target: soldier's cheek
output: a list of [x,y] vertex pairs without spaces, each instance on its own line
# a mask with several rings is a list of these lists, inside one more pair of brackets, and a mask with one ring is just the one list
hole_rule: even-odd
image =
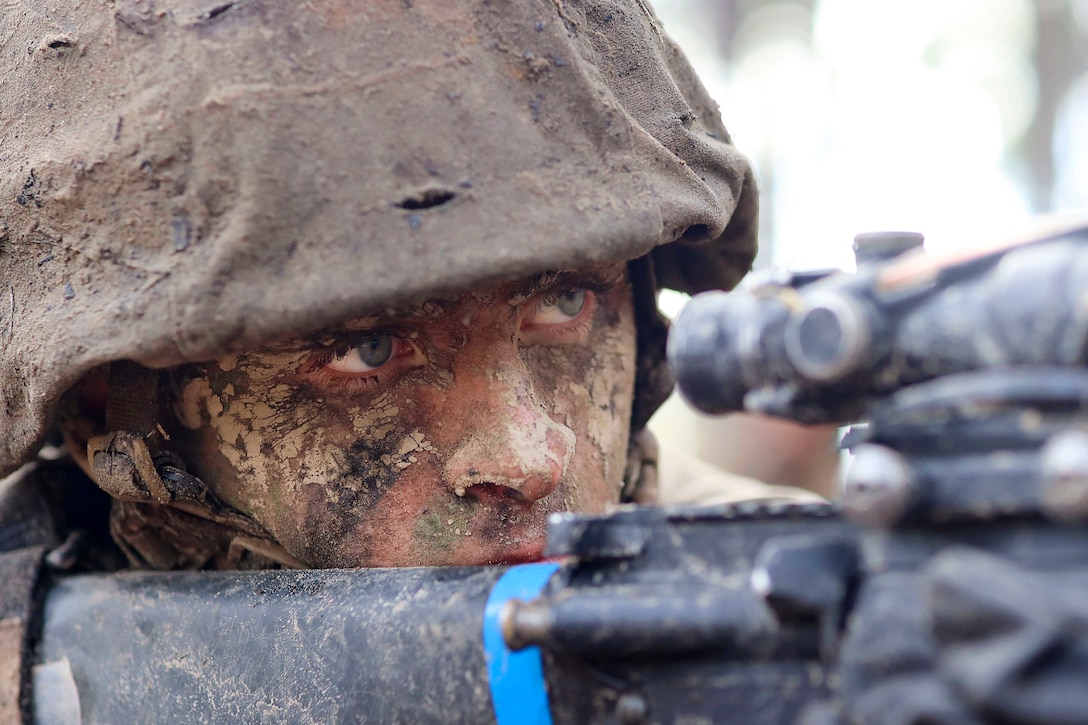
[[468,501],[449,496],[434,485],[437,466],[421,463],[401,473],[391,490],[374,509],[361,518],[352,533],[343,540],[337,552],[338,566],[440,566],[456,563],[458,550],[463,548],[473,533],[475,512]]
[[280,514],[269,517],[277,522],[275,534],[293,554],[314,566],[401,566],[419,562],[411,547],[416,520],[427,511],[429,501],[441,491],[435,447],[429,433],[432,427],[417,394],[388,395],[368,405],[351,408],[346,416],[333,416],[334,421],[324,426],[308,426],[299,433],[308,446],[291,459],[284,458],[286,451],[279,451],[280,469],[286,474],[285,481],[278,486]]
[[594,349],[573,351],[562,357],[552,355],[552,362],[561,362],[542,374],[538,386],[553,412],[553,417],[572,429],[576,436],[576,451],[569,478],[584,511],[600,511],[605,505],[616,502],[622,482],[627,453],[634,382],[633,335],[631,340]]
[[300,539],[305,559],[317,566],[346,567],[439,566],[457,562],[458,551],[472,543],[470,538],[479,527],[481,510],[470,500],[452,495],[440,480],[440,462],[432,453],[417,453],[399,465],[379,462],[372,477],[364,477],[359,486],[342,476],[334,486],[319,490],[312,488],[306,495],[306,514],[296,525],[307,533]]

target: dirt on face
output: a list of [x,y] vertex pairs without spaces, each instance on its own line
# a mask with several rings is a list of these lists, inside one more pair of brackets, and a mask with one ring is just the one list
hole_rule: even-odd
[[181,367],[173,374],[171,444],[219,497],[262,524],[292,556],[313,567],[472,565],[519,562],[540,558],[548,514],[559,511],[599,512],[618,501],[627,452],[634,381],[636,333],[631,291],[622,262],[571,273],[548,274],[366,318],[211,363]]

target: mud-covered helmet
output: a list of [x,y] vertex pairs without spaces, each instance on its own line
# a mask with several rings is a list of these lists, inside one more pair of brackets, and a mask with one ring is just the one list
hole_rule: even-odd
[[[156,368],[209,359],[379,309],[539,272],[608,260],[653,259],[640,294],[652,295],[657,285],[690,292],[731,287],[749,268],[755,249],[756,192],[748,164],[734,149],[714,105],[643,0],[521,0],[487,1],[403,0],[119,0],[103,3],[13,0],[0,17],[4,69],[0,90],[0,474],[31,458],[50,428],[61,396],[91,369],[121,359]],[[640,429],[661,399],[663,352],[643,310],[635,426]]]

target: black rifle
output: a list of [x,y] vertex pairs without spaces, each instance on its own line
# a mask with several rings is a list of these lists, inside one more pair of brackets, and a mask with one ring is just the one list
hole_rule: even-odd
[[[559,516],[549,524],[549,553],[566,563],[508,568],[92,575],[42,578],[43,625],[27,627],[26,711],[45,720],[78,711],[86,722],[157,721],[593,722],[878,723],[1088,723],[1088,350],[1088,224],[1081,223],[1026,243],[940,259],[913,253],[885,262],[863,260],[856,274],[796,275],[741,294],[700,296],[679,316],[670,338],[670,359],[685,397],[706,411],[751,410],[811,422],[864,421],[850,435],[856,458],[839,504],[755,503],[688,509],[627,508],[605,517]],[[888,236],[859,240],[865,253],[890,257],[916,240]]]

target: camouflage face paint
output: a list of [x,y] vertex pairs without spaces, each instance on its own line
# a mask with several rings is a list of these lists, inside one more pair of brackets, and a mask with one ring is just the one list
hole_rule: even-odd
[[177,370],[173,392],[173,443],[194,469],[225,501],[253,516],[295,557],[316,567],[462,565],[520,562],[540,557],[548,514],[558,511],[600,512],[618,499],[626,456],[635,368],[635,328],[630,289],[623,264],[610,264],[575,273],[550,274],[349,323],[249,353]]

